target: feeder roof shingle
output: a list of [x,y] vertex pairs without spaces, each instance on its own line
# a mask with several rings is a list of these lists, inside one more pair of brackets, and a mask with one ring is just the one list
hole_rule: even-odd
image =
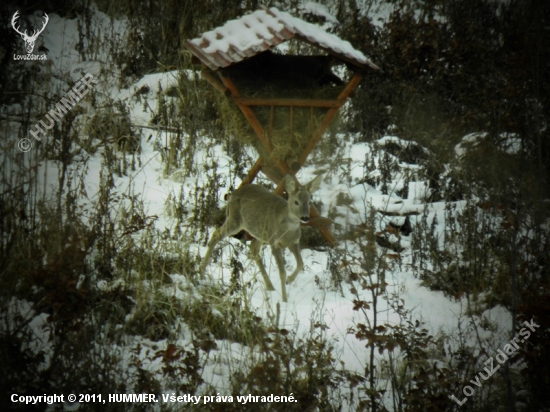
[[235,20],[231,20],[214,30],[203,33],[200,37],[186,41],[185,46],[210,69],[215,70],[226,67],[278,45],[287,40],[296,37],[321,48],[333,55],[360,67],[368,66],[374,69],[379,69],[363,53],[353,48],[349,42],[345,41],[313,24],[306,22],[276,8],[272,8],[264,10],[259,10]]

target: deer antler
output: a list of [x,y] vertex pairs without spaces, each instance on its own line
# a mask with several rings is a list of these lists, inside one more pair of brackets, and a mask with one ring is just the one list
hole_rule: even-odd
[[14,15],[12,19],[12,26],[17,33],[18,33],[25,38],[29,37],[28,36],[26,33],[26,29],[24,33],[23,33],[19,31],[18,27],[15,26],[15,23],[19,16],[18,15],[19,11],[17,11]]
[[25,32],[21,32],[18,27],[15,26],[16,21],[19,17],[19,11],[17,11],[14,15],[12,19],[12,26],[16,32],[20,34],[25,40],[26,41],[35,41],[38,36],[45,28],[49,20],[48,14],[44,13],[44,16],[45,20],[43,26],[40,30],[36,30],[34,31],[32,36],[28,36],[25,29]]
[[43,26],[39,31],[35,30],[35,31],[33,34],[32,38],[36,39],[40,33],[44,30],[49,20],[49,18],[47,14],[45,12],[44,15],[45,20]]

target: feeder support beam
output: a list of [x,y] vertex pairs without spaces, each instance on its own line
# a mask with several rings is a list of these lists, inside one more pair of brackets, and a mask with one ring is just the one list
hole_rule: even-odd
[[[338,111],[339,107],[330,108],[324,116],[318,129],[314,133],[308,144],[298,159],[299,165],[303,165],[311,152],[317,144],[328,126]],[[362,79],[361,75],[359,73],[355,72],[351,79],[340,93],[337,98],[343,104],[349,96],[359,84]]]

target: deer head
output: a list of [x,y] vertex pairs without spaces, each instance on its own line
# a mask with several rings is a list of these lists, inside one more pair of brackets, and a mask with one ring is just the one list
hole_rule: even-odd
[[31,54],[34,48],[35,42],[38,36],[45,28],[49,20],[48,14],[44,13],[44,18],[45,20],[43,26],[40,30],[35,30],[31,36],[27,35],[26,30],[22,33],[17,26],[16,28],[16,21],[20,15],[18,10],[14,15],[12,19],[12,26],[17,33],[20,34],[23,39],[26,43],[27,54]]

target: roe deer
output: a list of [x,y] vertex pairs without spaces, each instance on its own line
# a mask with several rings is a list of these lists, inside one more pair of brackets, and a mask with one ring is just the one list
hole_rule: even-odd
[[[303,187],[297,189],[295,180],[287,174],[284,178],[285,187],[289,197],[288,201],[272,193],[262,186],[254,184],[248,184],[241,187],[231,194],[226,211],[226,219],[222,227],[214,232],[208,244],[207,252],[203,259],[199,271],[202,276],[215,246],[220,240],[244,230],[250,233],[254,238],[250,245],[250,251],[263,277],[267,290],[275,290],[267,274],[259,253],[262,244],[269,244],[277,264],[281,281],[283,302],[287,302],[286,289],[286,283],[292,282],[303,268],[303,264],[299,244],[301,233],[300,222],[309,222],[310,195],[318,189],[321,181],[320,175]],[[289,248],[296,260],[296,268],[290,277],[286,278],[285,262],[283,254],[284,248]]]

